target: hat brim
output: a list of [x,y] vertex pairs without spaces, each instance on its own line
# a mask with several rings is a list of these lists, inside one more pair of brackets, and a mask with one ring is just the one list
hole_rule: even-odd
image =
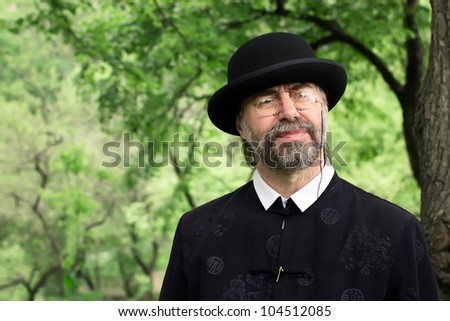
[[324,89],[327,95],[329,111],[335,106],[342,96],[345,90],[347,82],[347,75],[343,66],[336,62],[331,60],[315,58],[300,59],[292,60],[277,64],[255,71],[233,81],[218,90],[210,99],[208,103],[208,115],[213,124],[224,132],[234,135],[239,135],[236,126],[236,116],[244,99],[260,91],[277,85],[298,82],[310,82],[319,86]]

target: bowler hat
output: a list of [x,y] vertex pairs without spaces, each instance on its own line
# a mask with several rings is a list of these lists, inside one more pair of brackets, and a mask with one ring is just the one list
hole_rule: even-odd
[[257,92],[278,85],[295,82],[309,82],[317,85],[324,89],[327,96],[329,110],[335,106],[345,91],[347,80],[347,76],[344,67],[336,62],[331,60],[316,58],[313,50],[306,41],[294,34],[290,33],[277,32],[262,35],[250,40],[239,47],[231,57],[228,64],[228,83],[213,94],[208,103],[208,114],[213,124],[223,131],[233,135],[239,135],[236,126],[236,116],[244,99]]

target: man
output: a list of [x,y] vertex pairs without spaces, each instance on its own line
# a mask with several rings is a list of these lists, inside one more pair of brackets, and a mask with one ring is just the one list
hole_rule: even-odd
[[253,39],[242,45],[231,58],[228,67],[228,83],[214,94],[209,101],[208,112],[210,119],[219,129],[242,138],[246,157],[256,168],[253,180],[231,193],[194,209],[182,217],[177,228],[170,259],[160,296],[162,300],[438,300],[437,288],[420,224],[413,216],[397,206],[363,191],[338,177],[325,154],[325,139],[328,112],[336,105],[345,90],[347,78],[344,68],[334,61],[316,58],[312,49],[303,39],[288,33],[270,33]]

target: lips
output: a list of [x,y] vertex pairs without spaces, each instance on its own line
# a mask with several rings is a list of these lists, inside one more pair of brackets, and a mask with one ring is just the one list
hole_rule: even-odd
[[303,135],[309,133],[307,129],[303,128],[299,128],[301,129],[296,129],[282,132],[276,135],[276,138],[285,138],[302,136]]

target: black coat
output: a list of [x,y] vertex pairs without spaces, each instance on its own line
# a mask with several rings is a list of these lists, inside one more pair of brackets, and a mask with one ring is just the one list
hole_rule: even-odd
[[251,182],[231,193],[201,206],[185,214],[181,219],[176,231],[171,255],[159,300],[438,300],[437,286],[428,255],[427,247],[420,224],[415,217],[397,206],[363,191],[335,175],[329,185],[316,202],[303,212],[290,200],[284,209],[280,197],[266,212],[260,202]]

